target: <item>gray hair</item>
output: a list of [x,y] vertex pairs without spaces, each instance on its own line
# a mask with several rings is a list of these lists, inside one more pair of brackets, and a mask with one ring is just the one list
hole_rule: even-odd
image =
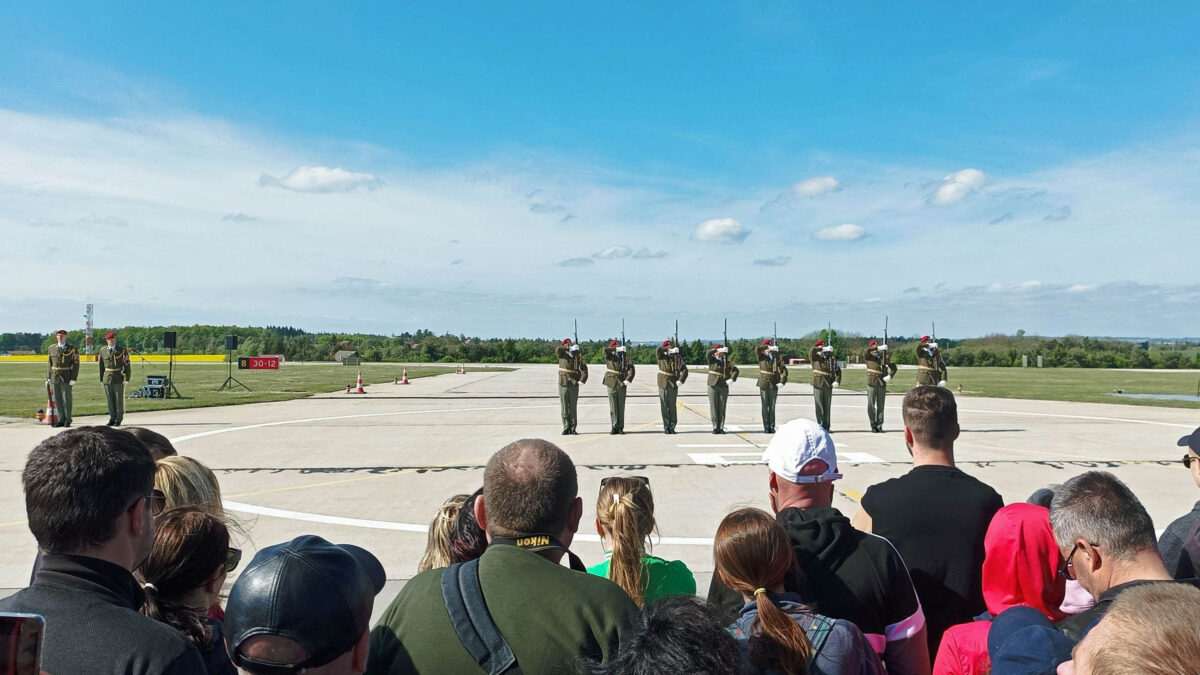
[[1106,472],[1090,471],[1067,480],[1055,493],[1050,508],[1050,523],[1059,548],[1071,548],[1077,540],[1082,539],[1101,548],[1115,559],[1131,559],[1137,554],[1148,549],[1158,551],[1152,519],[1134,493],[1113,474]]

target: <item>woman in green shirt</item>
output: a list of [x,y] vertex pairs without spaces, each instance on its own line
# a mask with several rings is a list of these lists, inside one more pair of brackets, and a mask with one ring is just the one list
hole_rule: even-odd
[[589,573],[608,578],[626,591],[640,608],[666,596],[696,594],[696,583],[693,575],[682,561],[668,561],[649,554],[649,535],[656,530],[653,499],[647,478],[638,476],[625,477],[607,477],[602,480],[597,506],[596,528],[605,548],[606,556],[605,561],[588,569]]

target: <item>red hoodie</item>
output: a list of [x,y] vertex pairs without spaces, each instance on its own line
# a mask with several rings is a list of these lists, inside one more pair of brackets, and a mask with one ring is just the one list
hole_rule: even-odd
[[[1048,509],[1023,502],[1002,507],[991,520],[985,539],[985,558],[982,570],[983,594],[988,611],[992,617],[1011,607],[1023,605],[1038,609],[1052,622],[1066,617],[1059,608],[1064,598],[1065,580],[1056,574],[1062,559],[1050,527]],[[976,621],[951,627],[944,634],[933,669],[934,675],[966,674],[983,675],[991,671],[987,650],[987,635],[991,621]]]

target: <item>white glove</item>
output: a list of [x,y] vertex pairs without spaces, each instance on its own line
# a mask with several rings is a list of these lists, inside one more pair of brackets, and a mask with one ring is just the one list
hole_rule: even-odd
[[775,386],[777,389],[782,387],[782,383],[776,383]]
[[888,350],[888,346],[886,344],[882,345],[878,345],[878,351],[882,351],[885,352]]
[[767,350],[767,351],[774,352],[778,352],[779,348],[775,345],[770,345]]
[[715,350],[720,354],[726,354],[728,353],[728,349],[724,347],[722,347]]
[[882,381],[886,383],[886,382],[890,382],[891,378],[891,376],[890,375],[886,375],[882,377]]
[[616,347],[616,352],[623,353],[626,351],[626,347],[623,345]]
[[832,352],[832,347],[830,346],[823,346],[821,351],[824,353],[828,353]]
[[75,380],[70,380],[69,382],[69,386],[73,387],[75,384]]
[[942,387],[946,386],[947,382],[946,380],[941,380],[938,382],[938,386],[942,386]]
[[569,351],[574,352],[575,352],[579,350],[579,346],[576,344],[574,344],[570,346]]
[[833,389],[834,388],[838,388],[840,387],[840,383],[836,381],[835,380],[832,384]]
[[669,355],[670,354],[678,354],[679,352],[679,348],[677,347],[673,347],[668,350]]
[[51,380],[48,378],[46,381],[46,385],[48,386],[51,385]]
[[929,342],[928,345],[930,349],[937,349],[938,347],[938,343],[936,342]]

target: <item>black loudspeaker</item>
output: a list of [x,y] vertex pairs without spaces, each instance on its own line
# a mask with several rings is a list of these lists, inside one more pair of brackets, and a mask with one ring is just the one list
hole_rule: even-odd
[[174,349],[176,346],[176,331],[165,331],[163,334],[163,338],[164,348],[170,349]]
[[235,335],[227,335],[225,338],[225,347],[227,351],[236,350],[238,345],[238,337]]

